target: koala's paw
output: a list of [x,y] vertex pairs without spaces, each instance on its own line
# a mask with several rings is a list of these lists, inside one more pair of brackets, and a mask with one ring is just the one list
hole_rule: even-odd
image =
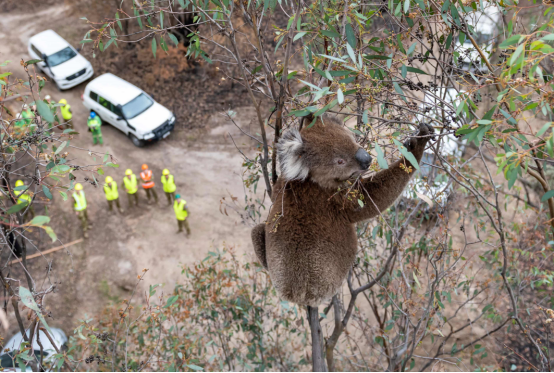
[[431,125],[426,123],[422,123],[419,127],[419,131],[416,137],[410,138],[404,142],[404,146],[406,146],[407,150],[411,152],[419,145],[423,144],[424,146],[430,139],[434,140],[435,138],[434,134],[435,130]]

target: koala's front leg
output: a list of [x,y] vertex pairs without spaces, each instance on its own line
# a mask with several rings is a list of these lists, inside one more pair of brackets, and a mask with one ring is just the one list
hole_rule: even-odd
[[[401,159],[390,165],[388,169],[383,170],[362,182],[362,191],[366,199],[362,208],[353,203],[346,211],[349,219],[353,223],[369,219],[386,210],[402,193],[414,172],[407,173],[405,166],[412,164],[406,158]],[[417,135],[407,140],[404,144],[408,150],[413,154],[419,164],[424,152],[425,146],[432,136],[434,129],[430,126],[426,124],[421,124]]]
[[251,236],[255,252],[261,265],[262,264],[266,270],[268,269],[267,264],[266,257],[265,234],[265,224],[259,224],[252,229]]

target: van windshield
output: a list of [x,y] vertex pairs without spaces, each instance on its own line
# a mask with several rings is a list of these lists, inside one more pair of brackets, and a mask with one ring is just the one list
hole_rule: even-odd
[[141,94],[122,107],[122,113],[126,119],[131,119],[137,116],[145,111],[153,105],[153,102],[146,94],[142,93]]
[[47,57],[47,61],[49,66],[52,67],[59,65],[75,57],[76,56],[76,52],[72,49],[70,47],[66,47],[66,48]]

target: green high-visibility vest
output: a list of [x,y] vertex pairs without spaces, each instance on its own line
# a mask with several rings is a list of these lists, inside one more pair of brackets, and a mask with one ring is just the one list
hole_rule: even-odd
[[170,174],[166,177],[167,176],[162,175],[161,180],[163,187],[164,192],[168,193],[172,193],[176,191],[176,186],[174,182],[174,176]]
[[132,174],[132,175],[124,177],[123,181],[128,194],[134,194],[137,192],[138,188],[138,184],[137,179],[135,174]]
[[72,118],[72,114],[70,111],[71,106],[69,104],[65,104],[65,105],[60,107],[60,109],[62,116],[65,121],[71,120]]
[[104,190],[106,197],[107,200],[110,201],[118,199],[118,190],[117,183],[115,182],[111,182],[111,186],[110,184],[105,184],[104,186]]
[[93,117],[95,118],[90,118],[87,120],[87,124],[89,128],[93,129],[98,128],[101,126],[101,121],[98,116]]
[[87,206],[87,202],[83,191],[78,191],[80,192],[75,192],[73,193],[73,197],[75,201],[74,207],[75,211],[81,211],[85,210]]
[[22,118],[23,118],[26,125],[30,125],[31,124],[33,119],[34,119],[34,115],[30,110],[26,110],[21,113]]
[[185,200],[179,200],[181,201],[175,200],[174,205],[174,210],[177,220],[183,221],[187,218],[188,214],[188,211],[184,209],[186,202]]

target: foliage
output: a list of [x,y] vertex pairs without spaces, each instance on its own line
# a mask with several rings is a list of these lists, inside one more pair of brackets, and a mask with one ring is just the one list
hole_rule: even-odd
[[[302,318],[297,307],[279,300],[266,273],[260,270],[260,265],[239,262],[231,250],[211,253],[199,264],[183,267],[184,281],[176,285],[172,293],[167,295],[160,293],[159,285],[151,285],[142,304],[124,300],[112,304],[105,309],[97,322],[92,319],[83,320],[70,341],[70,353],[82,357],[75,362],[78,370],[125,371],[148,370],[171,371],[254,371],[277,370],[293,371],[302,369],[301,351],[305,348],[306,338]],[[146,268],[139,277],[139,283],[144,280]]]

